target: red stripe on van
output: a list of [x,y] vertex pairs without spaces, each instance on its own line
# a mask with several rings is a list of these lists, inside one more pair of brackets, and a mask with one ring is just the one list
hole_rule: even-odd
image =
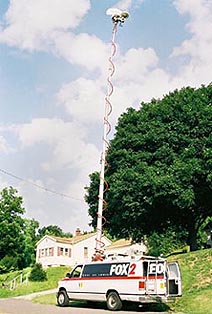
[[[93,280],[139,280],[144,279],[142,280],[147,280],[147,277],[137,276],[110,276],[106,277],[92,277],[74,278],[65,278],[61,280],[64,281],[73,281],[80,280],[78,281]],[[151,275],[153,276],[148,276],[148,280],[163,279],[164,279],[164,277],[163,275],[159,276]]]

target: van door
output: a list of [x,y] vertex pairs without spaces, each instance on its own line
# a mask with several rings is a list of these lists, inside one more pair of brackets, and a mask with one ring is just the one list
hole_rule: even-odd
[[80,295],[81,287],[81,281],[80,281],[82,269],[83,269],[83,265],[77,265],[73,270],[71,273],[68,281],[67,292],[70,299],[78,299]]
[[[146,293],[149,295],[165,295],[166,293],[165,274],[165,265],[164,261],[160,260],[152,260],[148,262],[146,285]],[[144,262],[144,272],[146,267],[146,265],[145,267],[146,262]]]
[[169,262],[168,264],[167,262],[168,272],[168,295],[171,296],[181,296],[182,294],[182,288],[181,275],[178,263],[176,262]]

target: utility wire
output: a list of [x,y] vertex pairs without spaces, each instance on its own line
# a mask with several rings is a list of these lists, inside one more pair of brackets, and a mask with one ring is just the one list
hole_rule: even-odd
[[37,184],[29,180],[24,179],[11,173],[0,168],[0,172],[1,172],[20,181],[21,181],[36,187],[50,193],[58,195],[62,197],[63,197],[79,201],[83,202],[83,200],[81,199],[72,197],[69,195],[52,190],[43,186]]

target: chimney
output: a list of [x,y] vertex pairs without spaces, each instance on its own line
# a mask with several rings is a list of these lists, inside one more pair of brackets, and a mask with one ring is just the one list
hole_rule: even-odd
[[75,236],[80,236],[81,235],[81,231],[80,228],[77,228],[75,232]]

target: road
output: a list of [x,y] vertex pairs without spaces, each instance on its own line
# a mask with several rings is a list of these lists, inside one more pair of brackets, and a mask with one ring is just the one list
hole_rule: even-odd
[[55,305],[47,305],[37,304],[32,302],[28,300],[12,298],[7,299],[0,299],[0,314],[110,314],[114,313],[119,314],[136,314],[140,313],[147,314],[168,314],[168,312],[145,312],[143,308],[138,308],[135,310],[126,310],[115,312],[106,310],[105,306],[100,304],[100,306],[96,307],[74,307],[70,305],[69,307],[62,308]]

